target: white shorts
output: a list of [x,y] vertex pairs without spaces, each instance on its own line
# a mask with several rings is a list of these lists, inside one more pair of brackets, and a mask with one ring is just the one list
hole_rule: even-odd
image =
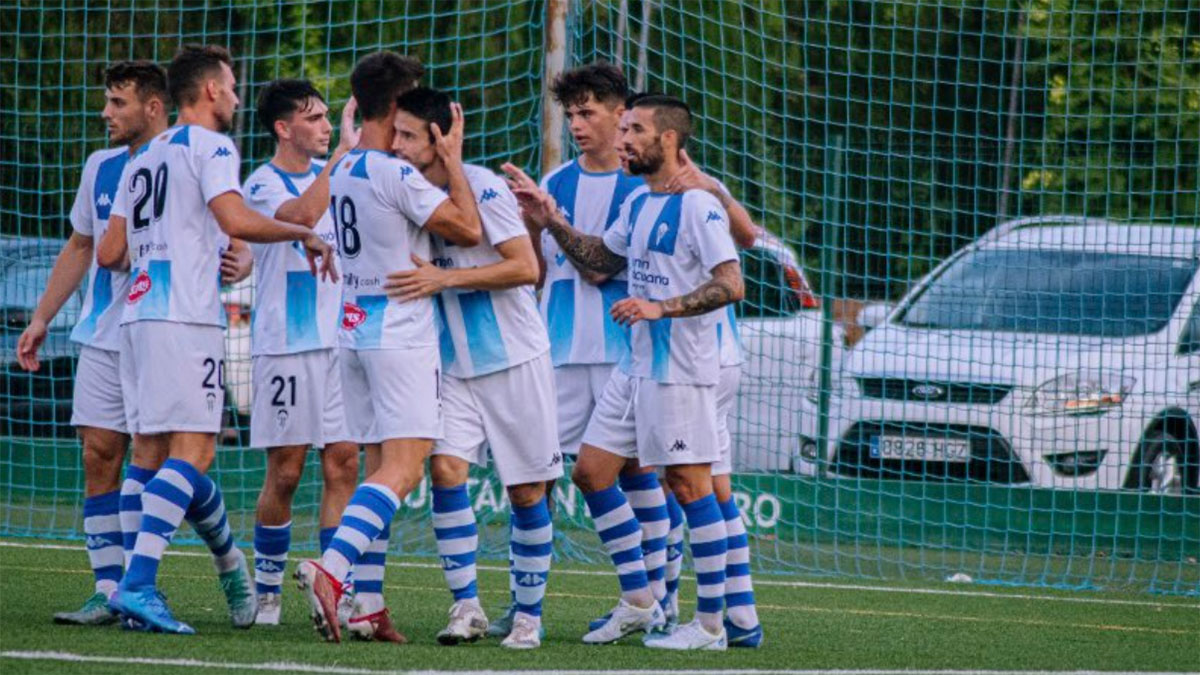
[[349,440],[358,443],[379,443],[385,440],[414,438],[439,439],[443,434],[443,420],[440,375],[440,355],[436,345],[410,349],[340,350],[343,399]]
[[716,414],[716,386],[677,384],[661,384],[651,379],[632,377],[618,370],[614,370],[584,434],[583,442],[623,457],[636,457],[642,466],[666,466],[688,464],[715,464],[720,458],[717,435]]
[[446,375],[443,379],[443,397],[445,412],[445,436],[434,444],[433,454],[458,457],[479,466],[486,465],[488,447],[497,473],[505,486],[542,482],[563,476],[563,458],[558,446],[558,435],[553,407],[555,401],[553,367],[548,353],[539,357],[496,373],[465,379]]
[[250,436],[251,446],[263,448],[303,445],[320,447],[350,438],[346,426],[338,349],[319,349],[292,354],[254,356],[252,360],[253,386]]
[[712,465],[712,476],[726,475],[732,473],[732,442],[730,430],[731,418],[741,378],[741,366],[725,366],[720,369],[720,377],[716,393],[718,445],[720,449],[720,458]]
[[577,365],[565,365],[554,368],[555,387],[557,394],[557,420],[559,432],[559,445],[563,453],[573,455],[577,454],[590,418],[615,367],[614,364],[581,364]]
[[87,346],[82,346],[76,366],[74,383],[71,425],[78,427],[93,427],[129,434],[120,375],[120,353]]
[[131,433],[152,434],[171,432],[218,433],[220,429],[225,400],[224,379],[225,336],[222,327],[162,321],[139,321],[121,326],[120,379],[124,397],[127,425]]

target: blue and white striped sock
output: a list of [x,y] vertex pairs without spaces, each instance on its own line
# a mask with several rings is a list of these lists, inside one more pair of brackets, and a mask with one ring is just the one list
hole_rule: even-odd
[[517,611],[540,619],[551,564],[553,544],[553,530],[547,501],[544,496],[540,501],[529,507],[512,506],[512,540],[513,564],[512,573],[516,581],[515,599]]
[[378,535],[370,544],[367,549],[352,568],[355,579],[354,583],[356,608],[359,615],[367,615],[383,610],[385,606],[383,592],[386,557],[390,540],[390,521],[380,531]]
[[156,471],[130,464],[126,468],[126,475],[121,487],[119,502],[119,517],[123,543],[125,568],[129,566],[142,520],[142,494],[147,483],[152,480]]
[[328,549],[338,528],[334,526],[320,529],[318,534],[319,538],[319,550],[322,555]]
[[606,489],[583,495],[599,536],[616,569],[622,596],[626,601],[636,605],[645,606],[644,598],[652,598],[641,548],[641,528],[625,496],[617,486],[613,485]]
[[85,498],[83,508],[84,530],[89,561],[94,577],[96,591],[107,596],[115,591],[124,571],[124,558],[122,544],[122,533],[119,512],[120,491],[112,491],[107,493]]
[[625,494],[641,527],[642,533],[641,547],[650,588],[656,600],[662,603],[666,597],[665,578],[665,569],[667,561],[667,537],[669,529],[669,519],[664,492],[656,473],[643,473],[630,476],[622,476],[620,480],[621,489]]
[[254,531],[255,578],[257,593],[280,594],[291,540],[291,520],[284,524],[275,526],[256,523]]
[[206,475],[201,474],[194,483],[194,498],[186,514],[186,519],[210,550],[217,573],[222,574],[237,568],[245,556],[236,547],[228,521],[222,493],[214,481]]
[[[343,513],[341,522],[329,546],[322,555],[320,562],[323,568],[340,581],[345,581],[351,568],[356,562],[360,563],[355,573],[356,579],[355,584],[360,593],[364,582],[372,589],[371,582],[375,581],[364,567],[367,561],[360,561],[374,540],[386,531],[400,505],[400,500],[394,492],[384,485],[373,483],[363,483],[357,488]],[[378,577],[380,592],[382,584],[382,565]]]
[[710,494],[682,506],[690,533],[690,548],[697,579],[697,600],[696,617],[706,629],[717,633],[721,628],[725,589],[725,572],[727,552],[727,535],[725,523],[714,495]]
[[478,531],[475,515],[471,506],[466,484],[447,488],[432,487],[432,517],[437,549],[446,582],[455,601],[478,599],[476,559],[478,546]]
[[183,460],[172,458],[166,461],[161,468],[147,484],[141,497],[143,514],[132,557],[127,571],[120,585],[122,590],[132,590],[155,586],[160,561],[164,552],[185,516],[188,506],[192,502],[196,482],[204,476],[194,467]]
[[665,586],[667,598],[675,597],[677,593],[682,569],[683,557],[684,523],[684,514],[674,493],[666,492],[666,504],[669,520],[669,531],[667,537],[667,541],[665,577]]
[[746,528],[733,498],[719,504],[725,523],[727,534],[727,549],[725,589],[725,601],[727,616],[738,627],[749,630],[755,627],[759,624],[756,608],[749,562],[750,553]]

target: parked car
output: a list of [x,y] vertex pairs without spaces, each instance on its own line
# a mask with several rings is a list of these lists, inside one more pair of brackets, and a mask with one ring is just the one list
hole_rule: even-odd
[[819,453],[831,472],[843,476],[968,480],[1085,490],[1129,488],[1159,493],[1198,492],[1200,464],[1200,228],[1136,225],[1073,217],[1047,216],[1008,221],[950,257],[907,293],[891,313],[845,356],[832,394],[828,442],[822,454],[815,447],[817,412],[811,405],[803,419],[801,472],[817,472]]
[[76,432],[70,427],[75,361],[80,347],[68,339],[81,311],[83,299],[82,288],[73,293],[48,328],[48,334],[39,353],[40,367],[36,373],[24,372],[16,361],[16,350],[19,337],[26,327],[49,279],[52,268],[65,242],[61,239],[0,237],[0,312],[3,334],[0,346],[3,369],[0,391],[0,435],[35,437],[73,437]]
[[[729,422],[733,440],[733,462],[736,470],[753,471],[790,470],[793,456],[799,453],[800,415],[808,389],[820,363],[822,332],[821,302],[813,293],[795,252],[779,238],[765,231],[741,256],[746,290],[744,300],[736,306],[739,331],[745,354],[739,393]],[[845,334],[839,325],[831,328],[833,360],[841,360]]]

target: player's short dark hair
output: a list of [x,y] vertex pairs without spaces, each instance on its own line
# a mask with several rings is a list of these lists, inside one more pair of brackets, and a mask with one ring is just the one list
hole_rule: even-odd
[[642,97],[635,102],[633,108],[653,108],[653,119],[656,129],[660,134],[665,131],[672,130],[676,132],[679,138],[679,149],[683,149],[692,132],[692,126],[690,109],[684,101],[673,96],[658,94],[651,94]]
[[626,98],[624,104],[627,109],[632,109],[638,101],[648,96],[657,95],[657,94],[650,92],[631,92]]
[[[396,109],[404,111],[428,123],[436,123],[443,133],[448,133],[452,123],[451,100],[450,96],[444,92],[428,87],[416,87],[401,94],[396,100]],[[430,137],[432,141],[432,131]]]
[[199,99],[201,85],[205,79],[214,76],[215,71],[219,72],[222,63],[232,68],[233,63],[230,53],[226,48],[218,45],[187,44],[182,46],[169,65],[167,75],[169,96],[177,106],[186,106],[196,103]]
[[257,99],[257,117],[264,128],[278,139],[274,127],[275,122],[306,108],[311,100],[324,101],[323,97],[309,80],[284,78],[272,81],[262,88]]
[[133,83],[135,92],[143,100],[149,97],[157,97],[169,108],[170,102],[167,73],[165,69],[157,63],[146,60],[129,60],[112,63],[105,71],[105,87],[111,89]]
[[412,88],[424,73],[424,67],[417,58],[388,51],[379,51],[363,57],[356,63],[351,75],[350,82],[352,91],[364,120],[376,120],[387,114],[392,104],[399,95]]
[[563,72],[555,78],[551,88],[555,100],[563,106],[584,103],[589,93],[597,101],[611,107],[622,104],[630,92],[626,78],[619,68],[602,60]]

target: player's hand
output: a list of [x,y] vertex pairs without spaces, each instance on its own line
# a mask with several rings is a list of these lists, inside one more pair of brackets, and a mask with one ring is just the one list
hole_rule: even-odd
[[622,325],[630,326],[642,320],[655,320],[663,317],[663,309],[659,303],[639,298],[628,297],[614,303],[610,309],[610,313],[613,319]]
[[19,337],[17,348],[17,361],[21,368],[29,372],[37,371],[40,367],[38,352],[47,335],[48,330],[47,323],[35,317]]
[[222,252],[220,266],[221,282],[227,285],[238,283],[249,276],[253,267],[253,255],[247,246],[236,250],[230,248]]
[[685,150],[680,150],[680,162],[681,170],[664,185],[665,192],[681,193],[691,189],[703,190],[719,196],[721,189],[719,182],[702,171],[690,158]]
[[456,102],[451,102],[451,108],[452,120],[451,127],[448,133],[444,133],[435,122],[430,124],[430,129],[435,141],[435,149],[439,157],[448,165],[460,165],[462,161],[462,150],[464,134],[464,117],[461,105]]
[[312,274],[326,280],[336,282],[339,278],[334,259],[333,248],[319,236],[314,233],[309,235],[302,241]]
[[553,197],[546,192],[521,169],[510,163],[505,163],[500,167],[506,175],[506,180],[518,202],[524,216],[537,228],[544,228],[554,216],[557,211],[557,205]]
[[389,296],[401,302],[419,299],[432,296],[446,288],[449,281],[449,272],[436,266],[414,254],[411,258],[415,268],[410,270],[397,271],[389,274],[383,287]]
[[352,96],[347,102],[342,111],[339,130],[339,141],[334,153],[334,158],[339,158],[358,145],[361,130],[355,127],[355,116],[358,106],[356,99]]

